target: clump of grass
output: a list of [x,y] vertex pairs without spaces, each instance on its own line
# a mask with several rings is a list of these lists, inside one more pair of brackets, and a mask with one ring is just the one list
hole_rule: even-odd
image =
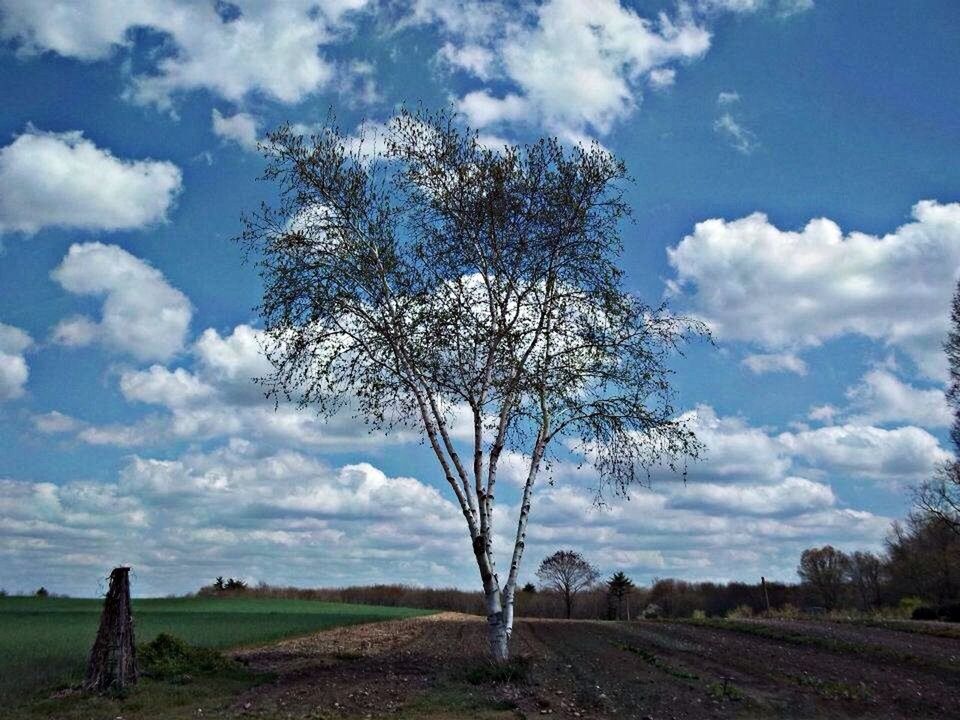
[[518,657],[503,663],[487,662],[474,666],[467,670],[465,678],[470,684],[475,685],[494,683],[506,683],[523,684],[529,680],[530,668],[530,662],[528,658]]
[[183,684],[191,681],[194,676],[201,675],[228,674],[241,671],[239,665],[211,648],[195,647],[176,637],[167,633],[161,633],[154,640],[138,647],[138,660],[141,674],[154,679]]
[[802,673],[797,675],[789,676],[801,686],[813,688],[818,694],[829,699],[842,700],[858,700],[863,701],[870,699],[870,694],[865,684],[861,682],[856,685],[838,680],[824,679],[806,673]]
[[738,701],[744,698],[743,692],[733,684],[725,679],[708,684],[707,689],[707,693],[713,698],[719,700],[729,700]]

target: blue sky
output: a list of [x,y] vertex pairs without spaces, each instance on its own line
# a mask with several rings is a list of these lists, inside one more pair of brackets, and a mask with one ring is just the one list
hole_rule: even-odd
[[[792,578],[800,550],[814,544],[880,549],[890,521],[906,513],[910,488],[949,455],[941,340],[960,263],[960,80],[960,9],[950,1],[852,3],[802,0],[702,0],[684,3],[556,0],[519,4],[429,0],[219,3],[181,0],[51,2],[0,0],[0,500],[0,588],[91,594],[114,563],[133,564],[140,594],[184,592],[218,574],[306,586],[381,581],[476,587],[465,529],[428,455],[414,437],[372,435],[348,417],[325,423],[306,413],[262,402],[248,379],[266,369],[257,344],[259,280],[233,243],[241,213],[272,197],[254,144],[284,120],[314,127],[333,109],[346,130],[389,120],[400,105],[455,106],[489,143],[554,134],[569,143],[595,139],[624,158],[635,181],[628,192],[637,223],[625,228],[627,285],[652,302],[662,299],[712,325],[717,347],[699,346],[675,361],[677,400],[709,447],[684,484],[666,475],[604,511],[591,508],[590,474],[562,464],[537,491],[525,576],[543,555],[563,545],[578,548],[605,571],[623,569],[641,581],[667,576],[709,579]],[[517,499],[516,486],[503,493],[500,528],[506,539]]]

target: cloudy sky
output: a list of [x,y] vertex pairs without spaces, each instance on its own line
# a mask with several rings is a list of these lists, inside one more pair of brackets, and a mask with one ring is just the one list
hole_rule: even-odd
[[[666,576],[707,579],[792,579],[800,549],[828,542],[846,548],[880,548],[891,521],[907,511],[910,487],[949,455],[941,344],[960,263],[960,8],[951,0],[844,2],[837,0],[547,0],[517,4],[463,0],[235,0],[56,1],[0,0],[0,588],[92,595],[112,565],[131,563],[139,595],[189,591],[218,574],[306,586],[385,581],[477,587],[465,528],[431,458],[414,436],[371,434],[347,417],[323,423],[309,413],[265,403],[249,379],[267,371],[258,346],[259,279],[232,242],[242,212],[271,197],[255,147],[263,133],[285,120],[314,126],[333,108],[346,128],[388,120],[400,105],[453,106],[491,142],[555,134],[568,143],[596,139],[625,159],[635,182],[628,191],[638,222],[625,229],[627,285],[651,302],[662,300],[711,324],[717,347],[698,346],[675,363],[677,400],[709,448],[684,483],[666,475],[604,509],[593,508],[590,472],[561,464],[537,490],[524,581],[544,554],[565,545],[581,550],[605,571],[624,569],[640,581]],[[517,499],[516,486],[503,493],[498,525],[506,537]]]

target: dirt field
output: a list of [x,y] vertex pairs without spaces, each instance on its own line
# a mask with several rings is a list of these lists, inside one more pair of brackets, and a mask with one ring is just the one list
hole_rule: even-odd
[[657,720],[687,718],[960,718],[960,640],[892,630],[800,621],[681,623],[651,621],[627,623],[520,621],[514,635],[515,678],[497,678],[482,658],[484,625],[478,618],[447,613],[431,617],[338,629],[260,649],[238,652],[237,657],[253,669],[277,672],[277,681],[248,691],[237,700],[227,714],[248,717],[333,718],[421,717],[436,718],[479,717],[636,718]]

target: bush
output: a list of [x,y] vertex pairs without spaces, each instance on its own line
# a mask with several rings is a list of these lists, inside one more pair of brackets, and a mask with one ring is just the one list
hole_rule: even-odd
[[35,593],[35,596],[39,598],[44,598],[49,597],[49,591],[45,587],[41,586]]
[[938,620],[938,609],[933,606],[920,606],[914,608],[911,614],[911,619],[916,620]]
[[238,665],[215,650],[207,648],[195,647],[176,637],[166,633],[161,633],[151,642],[140,646],[138,653],[139,668],[142,675],[155,679],[181,683],[189,682],[193,675],[208,675],[239,669]]
[[524,657],[518,657],[503,663],[486,662],[468,670],[466,676],[467,681],[471,684],[478,685],[492,683],[526,683],[529,677],[530,663],[529,659]]
[[706,619],[706,614],[704,610],[698,609],[693,611],[692,618],[695,620],[702,620]]
[[726,619],[748,619],[754,616],[753,608],[751,606],[743,604],[726,613]]

